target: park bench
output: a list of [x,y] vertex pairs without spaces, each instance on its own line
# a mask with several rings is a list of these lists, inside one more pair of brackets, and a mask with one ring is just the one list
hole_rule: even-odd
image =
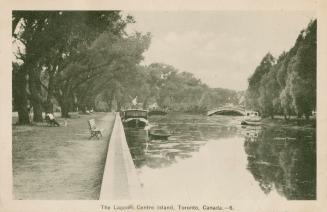
[[90,137],[89,139],[93,138],[91,137],[96,137],[98,140],[101,135],[102,138],[102,134],[100,129],[97,129],[96,124],[94,119],[89,119],[91,120],[88,120],[89,127],[91,136]]

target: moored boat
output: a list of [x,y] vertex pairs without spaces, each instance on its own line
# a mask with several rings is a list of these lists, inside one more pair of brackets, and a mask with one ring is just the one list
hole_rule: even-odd
[[241,122],[242,125],[247,125],[256,126],[261,125],[261,118],[258,112],[254,111],[246,111],[245,116],[243,120]]
[[172,135],[171,134],[169,131],[162,129],[155,128],[151,128],[149,131],[149,135],[150,139],[159,139],[164,140],[169,139],[167,138]]
[[147,126],[148,126],[148,112],[147,110],[135,109],[128,109],[130,110],[126,110],[121,113],[122,117],[122,120],[124,127],[128,128],[132,128],[143,129]]

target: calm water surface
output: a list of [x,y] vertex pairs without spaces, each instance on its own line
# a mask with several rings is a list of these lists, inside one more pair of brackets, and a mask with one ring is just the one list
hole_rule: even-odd
[[166,116],[152,116],[149,120],[151,124],[170,131],[173,135],[167,140],[149,140],[144,131],[126,130],[127,139],[133,159],[138,171],[145,193],[154,199],[179,200],[183,199],[188,200],[214,199],[225,200],[233,199],[238,200],[254,199],[259,200],[289,200],[316,199],[316,139],[314,130],[298,130],[273,127],[250,127],[242,128],[240,121],[243,117],[227,116],[215,116],[209,117],[201,115],[189,115],[174,113]]

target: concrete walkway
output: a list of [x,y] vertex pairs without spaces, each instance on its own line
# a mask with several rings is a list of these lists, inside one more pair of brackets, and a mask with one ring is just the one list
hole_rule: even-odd
[[136,171],[129,149],[127,143],[121,119],[118,113],[117,113],[114,126],[112,132],[110,140],[108,153],[104,172],[100,195],[100,200],[143,200],[144,196]]

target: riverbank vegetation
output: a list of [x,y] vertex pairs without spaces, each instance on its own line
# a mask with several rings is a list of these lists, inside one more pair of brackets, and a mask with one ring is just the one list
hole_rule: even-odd
[[[238,92],[225,89],[212,89],[189,73],[179,71],[172,66],[158,63],[146,66],[139,63],[143,60],[143,54],[149,47],[151,40],[151,34],[138,32],[126,33],[126,26],[135,22],[133,18],[118,11],[12,11],[12,39],[15,58],[12,65],[12,84],[13,110],[18,112],[18,124],[28,124],[32,122],[43,122],[42,113],[60,111],[62,117],[69,118],[69,112],[74,111],[86,112],[91,109],[103,111],[119,110],[130,106],[132,99],[136,98],[142,108],[147,109],[149,105],[155,103],[160,107],[169,110],[192,112],[203,112],[208,108],[219,106],[227,102],[237,103]],[[28,117],[33,112],[33,121]]]
[[149,36],[138,33],[127,35],[124,30],[127,24],[134,21],[130,16],[124,17],[117,11],[104,12],[100,11],[85,12],[55,11],[13,11],[12,18],[12,33],[13,41],[17,48],[16,59],[13,63],[12,83],[13,87],[13,108],[18,111],[19,123],[26,124],[30,122],[28,117],[29,109],[33,107],[33,122],[42,121],[42,111],[53,112],[54,102],[60,106],[63,117],[68,117],[72,102],[77,98],[82,105],[86,95],[101,83],[101,79],[133,68],[142,58],[142,54],[149,45]]
[[[156,103],[162,108],[173,111],[201,113],[205,112],[209,109],[228,103],[238,104],[240,94],[232,90],[220,88],[210,88],[199,79],[195,78],[194,75],[188,72],[182,72],[170,65],[158,63],[155,63],[148,66],[141,66],[140,77],[137,81],[143,86],[131,93],[135,96],[138,96],[143,108],[148,108],[149,105]],[[127,106],[129,103],[127,100]]]
[[[133,99],[138,101],[138,107],[147,109],[155,106],[165,110],[185,112],[202,113],[210,109],[228,104],[239,105],[244,97],[244,93],[222,88],[211,88],[186,70],[180,70],[168,64],[156,63],[146,65],[142,64],[143,54],[149,47],[151,43],[151,34],[138,32],[126,33],[126,27],[135,22],[134,18],[116,11],[13,11],[12,18],[12,38],[15,58],[13,62],[12,81],[13,111],[18,111],[18,124],[28,124],[32,122],[43,122],[42,113],[60,111],[62,117],[69,118],[69,112],[76,111],[85,113],[91,109],[98,111],[110,111],[131,108]],[[269,53],[264,57],[254,73],[249,79],[249,86],[246,92],[246,107],[255,110],[259,110],[263,116],[283,115],[287,119],[293,115],[309,117],[312,111],[316,110],[316,21],[312,21],[307,28],[300,33],[294,45],[289,51],[285,52],[276,59]],[[33,121],[29,117],[29,113],[33,113]]]
[[270,53],[266,54],[259,65],[255,70],[253,74],[248,80],[249,84],[246,93],[246,106],[254,110],[258,110],[264,116],[269,116],[272,118],[276,115],[283,115],[286,120],[290,119],[290,117],[295,115],[299,118],[305,117],[307,120],[316,110],[316,53],[317,45],[316,41],[317,25],[317,21],[315,20],[310,22],[307,28],[300,33],[293,47],[287,52],[283,52],[276,60]]

